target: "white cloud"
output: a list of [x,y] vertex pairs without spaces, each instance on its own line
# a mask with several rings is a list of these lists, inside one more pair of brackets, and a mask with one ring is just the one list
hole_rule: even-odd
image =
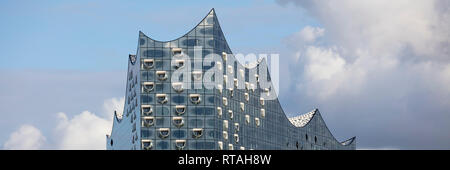
[[113,98],[105,100],[103,104],[103,117],[95,114],[88,111],[84,111],[80,114],[76,115],[72,118],[68,118],[66,114],[61,112],[57,114],[59,121],[57,127],[55,128],[55,132],[58,139],[58,149],[106,149],[105,142],[105,135],[111,133],[112,124],[113,120],[113,113],[115,109],[121,116],[124,105],[124,97],[121,98]]
[[[354,89],[364,88],[359,86],[376,80],[367,77],[382,77],[393,72],[399,72],[403,74],[415,73],[422,77],[416,77],[424,81],[431,81],[440,85],[440,90],[449,94],[447,66],[450,64],[449,51],[450,32],[448,28],[450,12],[448,2],[439,0],[431,1],[417,1],[411,2],[406,0],[390,1],[370,1],[352,0],[334,1],[330,0],[320,1],[301,1],[279,0],[282,5],[291,2],[306,9],[323,24],[324,28],[307,26],[286,38],[286,42],[297,50],[293,55],[296,62],[301,61],[304,68],[304,80],[299,87],[306,87],[310,86],[315,88],[305,88],[312,94],[319,94],[328,91],[327,95],[317,95],[321,98],[331,97],[338,88],[350,86]],[[317,43],[317,37],[323,37],[323,43]],[[323,35],[326,28],[327,36]],[[318,79],[322,83],[317,85]],[[439,79],[433,78],[435,74]],[[423,68],[423,71],[416,68]]]
[[[346,90],[346,87],[349,92],[354,92],[359,84],[363,79],[364,74],[352,68],[352,65],[348,65],[346,61],[340,55],[335,48],[328,48],[312,46],[308,46],[305,50],[304,55],[304,64],[305,64],[303,73],[305,79],[305,83],[300,84],[299,88],[306,91],[308,95],[315,96],[320,99],[325,99],[329,96],[335,94],[339,90]],[[351,80],[352,84],[346,82]],[[348,88],[350,84],[351,88]]]
[[320,47],[311,46],[307,48],[305,56],[307,57],[308,63],[306,69],[305,67],[305,72],[312,81],[319,80],[328,80],[332,78],[332,76],[344,71],[346,62],[343,58],[331,48],[327,49],[320,48]]
[[449,33],[448,25],[450,25],[450,14],[448,1],[444,0],[415,1],[403,0],[390,1],[388,0],[369,1],[357,0],[349,0],[335,1],[331,0],[315,1],[302,1],[278,0],[283,3],[292,2],[303,7],[320,20],[324,27],[328,31],[329,40],[354,52],[358,49],[365,49],[375,56],[381,56],[400,57],[396,54],[403,52],[403,48],[409,48],[415,55],[429,59],[443,59],[449,61],[448,57]]
[[96,115],[88,111],[84,111],[70,119],[69,119],[65,113],[58,113],[59,122],[56,130],[58,141],[58,149],[105,149],[105,135],[111,132],[112,122]]
[[298,42],[305,42],[310,43],[315,42],[318,38],[323,36],[325,32],[325,29],[318,27],[306,26],[300,31],[296,33],[295,32],[291,38],[291,41]]
[[[94,149],[106,149],[105,142],[106,138],[106,134],[110,134],[112,126],[114,109],[121,116],[124,106],[124,97],[121,98],[112,98],[104,100],[102,107],[103,111],[100,116],[89,111],[85,111],[70,118],[68,117],[66,113],[61,112],[57,113],[57,125],[54,129],[54,139],[56,146],[49,149],[62,149],[66,150],[81,149],[93,150]],[[42,149],[42,147],[47,141],[39,129],[30,125],[22,125],[17,131],[13,132],[8,140],[4,145],[4,149]]]
[[[320,104],[322,108],[332,113],[327,117],[345,127],[352,126],[359,128],[348,128],[346,134],[358,135],[361,146],[389,146],[411,148],[448,148],[450,145],[440,142],[450,140],[450,135],[441,129],[449,129],[450,97],[450,55],[449,51],[450,43],[450,6],[447,0],[412,1],[404,0],[389,1],[385,0],[374,1],[354,0],[346,0],[336,1],[330,0],[312,1],[277,0],[282,4],[292,3],[307,10],[312,17],[316,18],[326,32],[316,34],[321,38],[311,37],[308,42],[307,34],[300,36],[302,32],[308,32],[314,35],[310,25],[286,38],[289,47],[293,50],[291,55],[293,60],[289,70],[297,71],[304,70],[294,82],[297,86],[297,93],[301,94],[303,103],[307,102],[312,105]],[[417,123],[428,125],[425,127],[417,127]],[[423,136],[416,135],[419,130]]]
[[46,139],[42,134],[40,130],[35,127],[31,125],[22,125],[19,129],[11,134],[9,138],[5,143],[3,147],[5,148],[3,149],[24,150],[30,150],[41,149],[41,148],[44,144],[46,140]]
[[116,111],[119,118],[120,116],[121,118],[124,107],[125,99],[126,98],[122,97],[120,98],[113,98],[105,100],[103,106],[103,116],[107,118],[109,119],[107,120],[111,120],[113,119],[113,115],[114,111]]

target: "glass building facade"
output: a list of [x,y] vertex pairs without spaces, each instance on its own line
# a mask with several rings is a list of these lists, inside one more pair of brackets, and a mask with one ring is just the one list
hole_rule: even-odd
[[259,149],[275,150],[336,149],[355,149],[355,137],[342,142],[337,141],[328,129],[323,120],[318,109],[296,117],[287,118],[281,107],[277,98],[269,97],[275,95],[270,85],[264,89],[259,81],[270,80],[265,60],[260,60],[252,65],[243,65],[236,61],[224,37],[213,8],[209,13],[197,26],[180,38],[165,42],[153,40],[140,32],[137,53],[133,55],[129,55],[125,107],[122,115],[115,115],[111,134],[106,136],[107,149],[146,150],[244,150]]

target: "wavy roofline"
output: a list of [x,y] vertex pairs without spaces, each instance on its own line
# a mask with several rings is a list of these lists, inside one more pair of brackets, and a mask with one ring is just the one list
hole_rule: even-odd
[[[175,41],[180,39],[196,29],[211,13],[212,12],[214,16],[214,18],[216,18],[217,23],[213,23],[218,25],[218,26],[221,30],[220,24],[215,13],[215,11],[213,7],[204,18],[189,31],[181,36],[175,39],[168,41],[160,41],[153,39],[146,35],[141,31],[140,30],[140,34],[144,35],[147,38],[153,41],[158,42],[165,43]],[[224,40],[232,55],[237,63],[244,68],[250,69],[254,69],[265,62],[267,66],[267,59],[265,58],[259,58],[252,64],[247,65],[243,64],[238,60],[237,60],[232,51],[231,48],[226,40],[226,37],[223,35]],[[316,108],[313,115],[304,126],[300,127],[295,126],[289,119],[281,104],[281,103],[277,97],[277,102],[280,106],[280,109],[284,116],[291,126],[295,127],[296,128],[303,128],[309,125],[311,121],[317,114],[318,112],[320,115],[320,111]],[[331,135],[336,142],[342,144],[342,143],[337,140],[331,132],[322,117],[322,120],[324,123],[327,130]],[[275,88],[272,82],[271,81],[271,86]],[[275,95],[278,96],[278,94],[274,90]],[[268,67],[267,70],[265,71],[268,71]]]
[[[215,13],[215,9],[213,7],[204,18],[197,24],[191,29],[180,37],[171,40],[163,41],[157,40],[150,37],[141,31],[139,31],[139,37],[143,36],[146,38],[155,42],[164,43],[175,41],[180,39],[184,37],[196,29],[211,13],[214,15],[215,21],[218,26],[221,30],[220,24]],[[229,50],[237,63],[244,68],[250,69],[254,69],[258,66],[265,62],[266,63],[267,63],[266,58],[260,58],[251,65],[249,64],[247,65],[243,64],[238,60],[236,58],[233,54],[233,53],[227,41],[225,36],[223,35],[224,40]],[[289,119],[289,118],[284,110],[278,97],[276,98],[278,104],[279,104],[281,112],[282,112],[285,118],[286,118],[290,125],[296,128],[303,128],[309,125],[310,123],[318,113],[320,116],[320,114],[320,112],[318,108],[315,109],[313,114],[312,116],[304,126],[300,127],[294,125]],[[320,117],[324,124],[324,125],[327,130],[335,141],[340,144],[344,146],[351,145],[355,140],[356,136],[346,140],[342,142],[339,142],[330,131],[322,117],[321,116]],[[122,121],[118,118],[116,114],[114,115],[113,129],[116,122],[119,123]],[[275,88],[272,82],[271,81],[271,86]],[[277,97],[278,95],[275,90],[274,92]],[[107,137],[111,137],[112,133],[111,131],[111,135],[107,135]],[[344,143],[348,142],[349,140],[350,142],[344,145]],[[140,48],[138,44],[138,52]],[[138,43],[139,45],[139,41],[138,39]],[[269,71],[268,69],[265,71]],[[302,115],[297,115],[300,116]]]
[[[154,39],[144,33],[145,32],[139,31],[139,34],[144,36],[144,37],[149,39],[155,42],[164,43],[166,43],[178,40],[187,35],[196,29],[211,13],[214,14],[214,17],[217,18],[217,16],[214,8],[212,8],[205,17],[204,17],[191,29],[181,36],[177,38],[171,40],[163,41]],[[263,60],[266,60],[266,58],[259,58],[255,61],[251,63],[248,65],[243,64],[238,60],[235,58],[238,63],[243,67],[248,69],[252,69],[255,68],[263,62]],[[234,56],[234,54],[232,51],[230,46],[229,46],[225,36],[223,36],[225,43],[226,41],[227,46],[231,52],[230,54]],[[218,19],[216,19],[219,28],[221,28]]]
[[[313,111],[305,113],[303,114],[288,118],[289,121],[293,126],[301,128],[307,126],[314,117],[316,114],[318,110],[316,107]],[[291,120],[292,118],[296,118],[304,115],[310,114],[312,112],[312,115],[303,126],[298,126],[294,124]]]
[[352,145],[353,143],[354,141],[355,143],[356,136],[353,137],[348,139],[341,142],[340,143],[345,146]]
[[181,36],[172,40],[162,41],[154,39],[148,36],[144,33],[141,31],[138,32],[143,35],[147,38],[153,41],[158,42],[165,43],[174,41],[178,40],[183,37],[187,35],[191,32],[195,30],[195,28],[197,28],[211,13],[215,14],[215,10],[213,7],[204,18],[203,16],[203,20],[202,18],[198,24],[197,24],[191,29],[187,32]]

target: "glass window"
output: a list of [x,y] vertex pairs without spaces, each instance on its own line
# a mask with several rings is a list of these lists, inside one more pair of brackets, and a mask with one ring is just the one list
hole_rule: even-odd
[[187,38],[188,37],[184,36],[180,38],[179,41],[179,47],[182,48],[186,48],[186,42],[185,42]]
[[159,141],[157,144],[157,149],[169,149],[169,145],[167,141]]
[[152,103],[153,102],[153,98],[152,95],[141,95],[142,104],[143,103]]
[[186,136],[186,130],[182,129],[178,130],[173,130],[172,132],[172,136],[179,139],[181,138],[185,138]]
[[203,31],[202,31],[205,36],[213,36],[213,27],[214,26],[209,25],[205,26],[205,27]]
[[211,37],[206,37],[205,40],[205,48],[214,48],[215,46],[214,47],[215,44],[214,39]]
[[186,97],[187,96],[172,96],[172,101],[177,104],[186,104],[186,99],[185,101]]
[[204,26],[202,25],[198,25],[200,26],[197,26],[195,30],[196,32],[196,37],[203,37],[204,35],[204,30],[203,32]]

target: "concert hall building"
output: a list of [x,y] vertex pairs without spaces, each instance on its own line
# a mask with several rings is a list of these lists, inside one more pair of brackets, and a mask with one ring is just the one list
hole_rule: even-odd
[[356,146],[355,137],[342,141],[336,140],[326,125],[318,109],[295,117],[288,118],[281,107],[271,83],[266,59],[260,59],[252,63],[243,65],[236,60],[225,39],[213,8],[204,19],[190,31],[181,37],[170,41],[157,41],[139,32],[137,54],[129,55],[124,109],[122,114],[114,113],[113,125],[111,134],[106,136],[107,149],[112,150],[324,150],[354,150]]

